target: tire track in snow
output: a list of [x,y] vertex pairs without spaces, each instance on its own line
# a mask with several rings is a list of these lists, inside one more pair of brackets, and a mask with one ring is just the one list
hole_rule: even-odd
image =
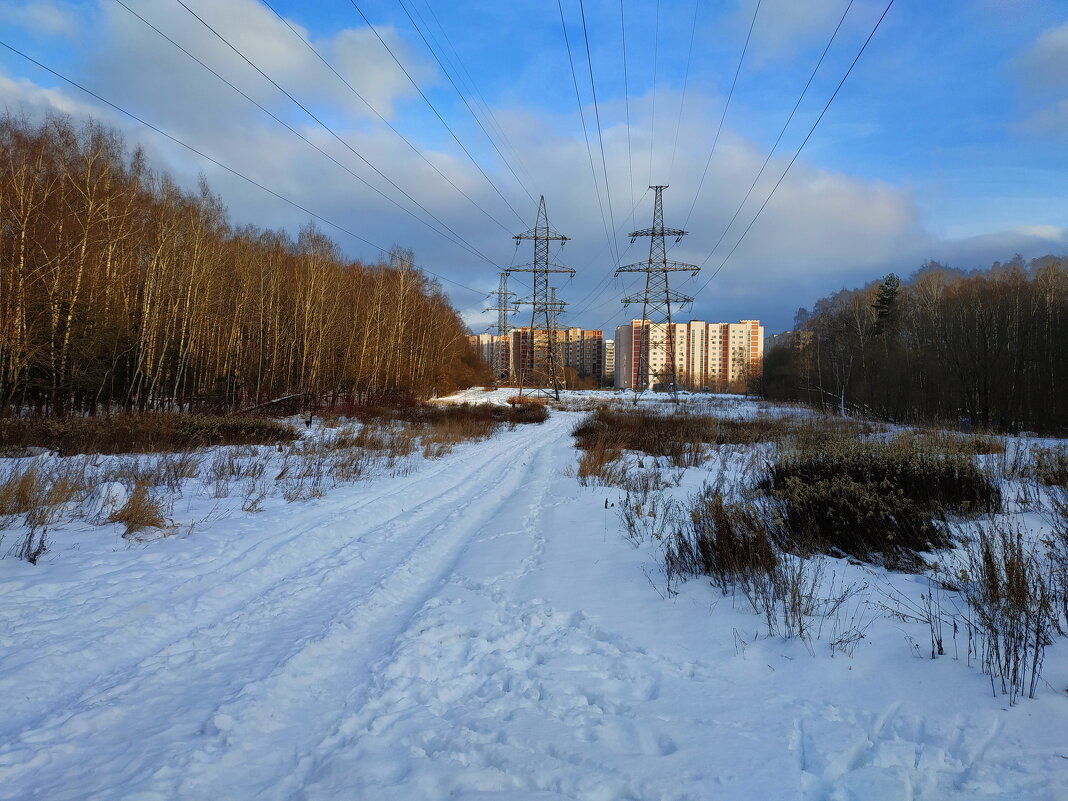
[[[536,446],[521,452],[524,456],[507,455],[508,469],[476,486],[474,502],[451,513],[436,529],[455,528],[426,549],[413,549],[410,558],[352,607],[360,612],[359,620],[348,624],[346,614],[339,615],[320,641],[296,654],[294,659],[263,683],[261,690],[220,709],[219,713],[237,724],[221,734],[234,745],[219,754],[208,769],[183,774],[177,797],[217,797],[244,779],[251,764],[262,764],[263,775],[272,777],[261,783],[264,798],[297,798],[321,761],[338,746],[338,734],[356,709],[361,709],[372,692],[381,665],[388,663],[398,641],[404,641],[422,609],[455,578],[454,566],[472,546],[484,540],[487,524],[496,525],[502,509],[514,505],[520,489],[526,498],[533,486],[539,488],[539,496],[546,494],[554,466],[551,447],[570,431],[570,422],[559,414],[539,431]],[[272,758],[274,733],[284,731],[285,742],[297,742],[292,763],[280,765]],[[300,681],[314,673],[317,691],[311,701],[300,693]],[[317,668],[315,660],[344,652],[352,655],[351,661],[330,659]],[[530,502],[527,521],[538,503],[537,498]],[[265,737],[259,733],[271,726],[279,727]],[[374,648],[357,648],[374,640]]]
[[[285,511],[240,520],[230,538],[240,545],[235,557],[224,559],[215,551],[181,568],[186,577],[178,576],[173,584],[150,598],[115,593],[114,586],[136,582],[125,572],[133,567],[127,562],[113,572],[115,580],[73,582],[76,590],[93,593],[77,602],[83,624],[50,637],[41,633],[42,623],[35,614],[42,599],[21,598],[17,592],[3,608],[12,648],[34,655],[21,670],[8,668],[0,681],[0,697],[4,697],[8,707],[0,724],[0,734],[7,738],[48,715],[60,713],[76,702],[90,698],[98,688],[112,686],[125,671],[169,646],[168,626],[145,627],[151,621],[194,618],[205,628],[239,612],[256,598],[279,591],[300,568],[316,562],[366,540],[369,530],[388,521],[397,514],[388,502],[401,495],[410,510],[466,483],[468,475],[497,443],[480,442],[461,447],[455,456],[433,462],[431,469],[391,480],[394,485],[373,496],[335,501],[321,500],[311,520],[291,529],[284,525]],[[44,652],[52,666],[64,667],[72,682],[60,688],[50,683],[22,696],[4,690],[8,687],[33,688],[38,658]],[[336,520],[360,513],[368,531],[355,538],[337,532]],[[156,576],[165,575],[155,563],[148,569]],[[439,483],[442,476],[450,482],[444,489]],[[40,697],[50,698],[48,707],[41,704]],[[107,631],[100,632],[100,622],[106,623]],[[280,532],[263,536],[261,530]]]
[[[532,455],[565,431],[562,416],[532,430],[517,429],[508,449],[499,442],[460,461],[465,468],[446,490],[434,492],[416,507],[386,519],[368,533],[277,578],[240,610],[206,625],[195,626],[154,655],[108,679],[111,687],[78,700],[71,711],[60,712],[19,734],[0,751],[0,782],[6,788],[23,788],[13,797],[111,798],[107,784],[120,778],[171,797],[175,785],[215,784],[209,766],[218,761],[225,773],[228,752],[244,737],[277,731],[276,716],[288,700],[331,705],[339,700],[322,692],[319,669],[336,679],[355,680],[368,661],[362,652],[377,653],[383,632],[404,625],[406,608],[412,615],[466,543],[525,478]],[[121,763],[95,764],[87,735],[123,741],[102,749],[122,756]],[[185,747],[175,749],[180,764],[168,764],[167,754],[174,739],[185,741]],[[256,750],[260,762],[279,762],[275,750]],[[232,766],[241,780],[249,777],[246,760]],[[188,760],[189,739],[205,742]],[[340,607],[325,608],[329,601],[339,601]]]

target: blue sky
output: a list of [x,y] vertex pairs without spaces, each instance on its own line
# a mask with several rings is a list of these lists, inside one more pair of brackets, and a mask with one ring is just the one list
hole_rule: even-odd
[[[761,0],[730,104],[722,115],[757,1],[663,0],[656,2],[624,0],[627,69],[624,77],[619,0],[508,0],[356,0],[433,105],[432,111],[348,0],[269,3],[293,28],[256,0],[185,0],[186,5],[319,118],[343,143],[294,105],[175,0],[122,1],[329,154],[334,163],[246,101],[113,0],[88,3],[0,0],[0,39],[372,244],[319,224],[353,258],[372,259],[395,242],[413,248],[418,263],[446,279],[442,285],[476,332],[492,322],[482,298],[497,285],[497,270],[532,257],[509,238],[532,225],[537,196],[545,194],[552,224],[573,239],[555,258],[579,271],[558,290],[571,305],[564,323],[610,329],[631,315],[618,301],[634,283],[611,277],[616,265],[644,259],[643,242],[629,246],[628,230],[650,225],[650,183],[665,183],[665,222],[691,231],[669,256],[704,266],[700,277],[678,283],[696,302],[678,317],[721,320],[759,317],[771,332],[790,327],[795,310],[839,289],[864,284],[892,270],[907,275],[931,258],[968,270],[1013,257],[1068,253],[1068,5],[1062,0],[950,0],[936,3],[896,0],[829,110],[749,233],[740,239],[887,6],[885,0]],[[202,160],[13,54],[0,48],[0,105],[36,116],[54,108],[107,121],[146,149],[153,164],[192,188],[201,172],[226,201],[233,221],[296,230],[308,216]],[[771,162],[733,226],[727,227],[848,5],[849,12]],[[560,22],[562,5],[590,141],[587,152]],[[405,143],[319,61],[307,41],[409,142]],[[419,32],[441,51],[462,92],[457,93]],[[581,11],[585,16],[598,103],[593,105]],[[595,118],[599,113],[605,152],[603,163]],[[494,136],[494,148],[466,106]]]

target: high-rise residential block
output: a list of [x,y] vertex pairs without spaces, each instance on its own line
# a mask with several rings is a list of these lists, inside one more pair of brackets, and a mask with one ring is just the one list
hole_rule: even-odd
[[[573,370],[578,378],[591,378],[600,384],[604,371],[604,343],[602,331],[577,328],[556,329],[557,350],[565,370]],[[505,337],[488,334],[472,335],[467,338],[486,362],[493,364],[494,348],[503,347],[507,349],[508,380],[530,382],[534,372],[533,360],[535,356],[534,339],[530,327],[513,328]]]
[[640,320],[634,320],[616,328],[615,349],[615,386],[622,388],[650,388],[670,382],[670,359],[672,355],[680,388],[724,390],[730,388],[741,389],[760,372],[764,347],[763,329],[758,320],[743,320],[737,323],[710,323],[695,320],[687,323],[658,324]]

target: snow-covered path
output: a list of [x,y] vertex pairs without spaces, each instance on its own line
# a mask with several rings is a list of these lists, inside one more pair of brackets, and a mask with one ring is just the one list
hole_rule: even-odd
[[760,621],[697,581],[668,603],[642,574],[652,563],[619,537],[614,491],[581,487],[564,471],[576,461],[569,433],[578,415],[555,412],[544,425],[518,427],[423,465],[412,475],[363,481],[306,504],[272,506],[260,515],[212,524],[190,537],[50,566],[3,563],[4,602],[0,607],[0,799],[482,799],[974,799],[1060,799],[1068,789],[1068,714],[1050,702],[1008,710],[984,693],[984,678],[959,662],[912,659],[896,644],[860,649],[853,659],[810,654],[797,642],[755,638]]

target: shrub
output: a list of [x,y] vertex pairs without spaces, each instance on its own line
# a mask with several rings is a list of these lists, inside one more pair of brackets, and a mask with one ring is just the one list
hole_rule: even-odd
[[793,550],[814,547],[832,554],[846,554],[865,560],[880,559],[900,568],[921,567],[917,552],[949,545],[949,538],[940,522],[947,514],[968,515],[997,512],[1001,507],[1001,495],[997,482],[968,456],[918,449],[915,441],[865,442],[840,438],[819,447],[793,448],[782,453],[770,467],[761,487],[774,499],[783,523],[780,543]]
[[842,440],[833,447],[816,450],[795,450],[784,453],[771,468],[769,478],[772,487],[780,486],[788,477],[797,477],[808,483],[840,477],[847,477],[858,483],[885,487],[901,492],[911,501],[930,511],[944,510],[959,514],[995,513],[1001,506],[1001,495],[996,482],[971,459],[965,457],[901,447],[896,443],[864,442]]
[[784,525],[779,537],[785,548],[804,551],[813,548],[839,556],[848,555],[861,559],[881,558],[890,566],[906,569],[923,567],[915,553],[948,546],[949,539],[943,528],[931,521],[931,513],[886,479],[878,484],[858,481],[847,475],[843,475],[809,481],[796,476],[787,476],[772,492]]

